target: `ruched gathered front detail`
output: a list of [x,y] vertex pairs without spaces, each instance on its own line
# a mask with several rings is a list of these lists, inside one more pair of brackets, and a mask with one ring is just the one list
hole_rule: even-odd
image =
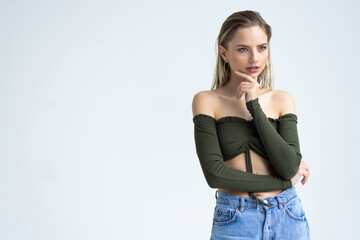
[[[206,180],[209,186],[213,188],[220,188],[243,192],[249,192],[250,196],[258,201],[261,201],[253,194],[256,192],[262,192],[286,189],[292,187],[291,179],[297,172],[302,156],[300,152],[300,148],[297,130],[297,125],[298,119],[296,114],[292,113],[287,113],[276,119],[266,116],[262,110],[257,98],[245,103],[253,119],[249,120],[236,116],[226,116],[217,120],[212,116],[205,114],[199,114],[193,117],[196,151]],[[250,150],[252,150],[263,158],[268,159],[271,163],[278,176],[262,175],[252,173],[252,166]],[[224,162],[242,153],[245,153],[246,159],[246,172],[235,169],[224,164]]]

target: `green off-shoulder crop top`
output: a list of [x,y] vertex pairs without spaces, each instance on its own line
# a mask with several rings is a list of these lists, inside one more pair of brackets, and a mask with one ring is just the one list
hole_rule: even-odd
[[[300,152],[300,148],[297,127],[298,118],[296,114],[292,113],[285,114],[276,119],[267,117],[263,111],[259,103],[259,99],[255,98],[245,103],[252,117],[251,121],[243,118],[235,116],[229,116],[223,117],[217,120],[210,115],[202,114],[198,114],[193,117],[196,151],[203,173],[208,184],[212,188],[221,188],[250,193],[261,192],[286,189],[292,187],[291,178],[296,175],[301,162],[302,156]],[[276,172],[279,176],[263,175],[253,174],[250,154],[250,149],[270,161]],[[223,162],[245,152],[246,161],[246,172],[229,167]]]

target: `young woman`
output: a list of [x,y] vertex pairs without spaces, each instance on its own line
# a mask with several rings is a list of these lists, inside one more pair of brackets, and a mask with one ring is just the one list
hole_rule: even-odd
[[240,11],[233,14],[226,19],[222,26],[217,40],[218,48],[217,65],[211,90],[199,92],[194,96],[192,104],[196,151],[207,183],[212,188],[218,188],[215,193],[216,201],[214,212],[211,239],[302,239],[310,239],[310,231],[303,207],[294,186],[302,177],[301,184],[305,184],[309,176],[309,167],[302,159],[297,128],[298,120],[293,96],[285,90],[272,90],[270,46],[271,28],[256,11]]

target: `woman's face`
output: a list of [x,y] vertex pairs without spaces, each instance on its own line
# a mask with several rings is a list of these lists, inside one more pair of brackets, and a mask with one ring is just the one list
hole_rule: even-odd
[[[263,71],[266,65],[268,57],[268,53],[267,36],[265,32],[261,28],[257,26],[252,27],[244,28],[237,30],[232,40],[228,44],[228,52],[221,46],[221,52],[223,57],[230,65],[231,71],[236,70],[242,72],[251,76],[256,79],[259,74]],[[247,69],[252,66],[258,66],[259,68],[257,72],[253,73]]]

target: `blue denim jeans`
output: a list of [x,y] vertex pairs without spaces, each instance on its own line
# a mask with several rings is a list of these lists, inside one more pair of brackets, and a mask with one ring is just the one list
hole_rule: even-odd
[[245,239],[278,240],[287,239],[306,240],[310,239],[310,230],[301,201],[297,194],[294,186],[289,188],[277,195],[260,199],[264,202],[273,206],[267,206],[260,202],[256,203],[256,199],[238,196],[216,190],[215,196],[216,198],[216,205],[214,210],[212,230],[210,240],[236,240]]

